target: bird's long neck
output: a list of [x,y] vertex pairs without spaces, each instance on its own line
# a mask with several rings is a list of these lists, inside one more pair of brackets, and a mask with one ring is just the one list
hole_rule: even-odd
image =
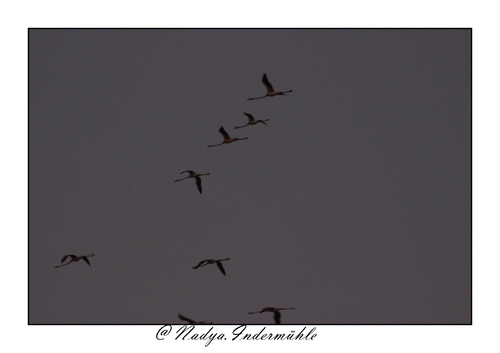
[[219,146],[225,143],[223,142],[219,144],[212,145],[206,146],[208,147],[212,147]]
[[60,265],[55,266],[54,268],[57,268],[62,267],[68,265],[72,262],[74,261],[72,259],[70,262]]
[[261,97],[252,98],[246,99],[249,100],[253,100],[265,98],[267,95],[267,94]]

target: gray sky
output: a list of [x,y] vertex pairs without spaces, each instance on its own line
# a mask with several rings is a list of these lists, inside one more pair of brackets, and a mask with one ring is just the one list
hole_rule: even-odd
[[[272,314],[246,315],[265,306],[297,308],[282,314],[283,324],[412,323],[471,323],[471,32],[467,30],[34,30],[29,32],[29,323],[179,324],[178,314],[222,324],[272,324]],[[294,90],[290,95],[251,101],[246,100],[266,93],[260,77],[265,72],[276,90]],[[63,254],[95,254],[90,268],[82,261],[54,270]],[[186,168],[211,175],[202,178],[203,192],[200,196],[192,179],[175,183]],[[223,276],[214,265],[191,270],[202,259],[231,257],[224,265],[228,276]],[[249,139],[208,149],[207,145],[222,142],[221,125],[233,136]],[[245,111],[269,122],[236,130],[232,127],[246,123]]]

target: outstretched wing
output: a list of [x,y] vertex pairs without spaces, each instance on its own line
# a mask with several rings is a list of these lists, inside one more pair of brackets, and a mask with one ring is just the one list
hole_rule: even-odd
[[200,267],[203,263],[207,261],[208,260],[204,260],[200,261],[195,267],[192,268],[195,269],[196,269]]
[[255,120],[255,119],[251,114],[247,113],[244,112],[243,114],[247,116],[249,121],[250,122],[256,121]]
[[216,262],[217,266],[219,269],[223,274],[224,275],[226,275],[225,270],[221,262],[219,261]]
[[281,315],[279,311],[275,311],[274,314],[274,320],[276,324],[280,324],[280,321]]
[[202,192],[201,179],[200,177],[199,177],[194,178],[196,179],[196,185],[201,195]]
[[76,255],[66,255],[62,257],[61,262],[62,263],[69,257],[73,258],[72,259],[76,258]]
[[274,92],[274,90],[268,79],[266,74],[264,73],[262,80],[263,83],[266,87],[268,92]]
[[196,321],[195,321],[184,316],[179,313],[178,316],[180,319],[186,321],[191,324],[196,324]]
[[88,257],[83,257],[83,259],[90,267],[91,265],[89,261],[87,258]]
[[222,126],[221,126],[219,130],[219,132],[223,135],[224,139],[228,139],[230,138],[228,134]]

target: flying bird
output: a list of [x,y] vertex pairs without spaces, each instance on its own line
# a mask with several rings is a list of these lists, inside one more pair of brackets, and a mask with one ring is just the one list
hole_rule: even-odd
[[62,257],[61,262],[62,263],[69,257],[72,259],[68,262],[64,264],[56,266],[53,268],[57,268],[68,265],[73,262],[76,262],[83,259],[89,266],[91,266],[90,261],[89,263],[88,257],[92,257],[95,256],[93,252],[92,254],[82,256],[70,255],[66,255]]
[[195,266],[192,268],[196,270],[197,268],[205,266],[210,264],[214,264],[215,263],[224,276],[225,274],[226,276],[225,270],[221,262],[222,261],[230,260],[230,258],[227,258],[223,259],[217,259],[219,260],[212,259],[208,259],[201,261]]
[[248,117],[248,122],[247,124],[242,126],[237,126],[233,128],[235,129],[242,128],[247,126],[250,125],[255,125],[258,123],[262,123],[267,126],[267,122],[266,124],[265,121],[269,121],[271,119],[260,120],[262,119],[256,120],[251,114],[243,112],[245,113],[242,113]]
[[181,320],[187,321],[188,323],[192,325],[203,324],[213,324],[212,322],[202,321],[196,321],[191,319],[184,316],[179,313],[178,316]]
[[187,170],[182,172],[179,174],[187,173],[185,172],[189,173],[189,175],[183,178],[175,180],[174,182],[178,182],[182,180],[184,180],[188,178],[195,178],[196,180],[196,185],[201,195],[202,191],[201,180],[200,176],[203,176],[210,175],[209,173],[203,174],[198,174],[191,170]]
[[259,311],[254,312],[250,312],[247,314],[253,314],[267,312],[273,312],[274,314],[274,320],[276,324],[280,324],[281,322],[280,318],[281,318],[280,310],[292,310],[296,308],[279,308],[269,307],[265,307]]
[[252,98],[248,98],[247,101],[250,100],[261,99],[267,97],[273,97],[279,95],[286,95],[286,93],[288,93],[292,92],[292,90],[276,92],[273,88],[267,77],[267,76],[264,72],[262,79],[263,84],[266,86],[267,92],[264,96],[260,97]]
[[223,136],[224,139],[222,143],[213,145],[209,145],[208,147],[212,147],[221,145],[227,143],[231,143],[235,141],[243,140],[247,139],[247,137],[241,138],[231,138],[229,135],[221,125],[219,131]]

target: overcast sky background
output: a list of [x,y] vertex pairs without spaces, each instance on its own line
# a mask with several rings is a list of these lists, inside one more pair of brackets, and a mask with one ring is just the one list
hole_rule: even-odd
[[[163,352],[172,349],[206,350],[204,343],[173,340],[158,341],[153,337],[160,326],[139,325],[125,326],[52,326],[28,325],[28,236],[27,149],[28,35],[27,27],[107,26],[120,27],[278,26],[291,27],[473,27],[473,87],[473,168],[474,174],[473,221],[473,288],[473,325],[411,325],[402,327],[398,325],[317,325],[318,339],[308,343],[268,342],[243,342],[212,345],[220,352],[245,351],[307,348],[319,351],[364,352],[379,349],[389,352],[399,352],[403,349],[408,352],[440,352],[451,349],[459,353],[499,346],[494,338],[500,327],[497,319],[500,314],[499,287],[494,279],[498,277],[498,231],[499,170],[496,163],[500,149],[497,100],[500,71],[498,67],[498,48],[495,44],[498,37],[497,14],[492,2],[480,1],[466,5],[446,0],[399,4],[390,1],[370,2],[364,1],[329,4],[312,1],[305,6],[300,3],[254,1],[250,7],[245,4],[228,6],[219,1],[211,2],[168,3],[150,0],[137,4],[90,0],[83,6],[75,2],[61,7],[59,3],[50,0],[43,2],[23,1],[6,3],[0,34],[3,45],[1,60],[3,125],[0,151],[6,169],[2,175],[2,224],[4,231],[1,273],[5,285],[2,300],[4,342],[28,349],[70,349],[75,352],[120,348]],[[272,72],[267,72],[276,88],[285,90],[284,83],[276,81]],[[232,326],[216,326],[217,331],[231,332]],[[282,326],[280,331],[287,332],[302,326]],[[263,326],[250,326],[257,331]]]
[[[180,324],[177,314],[221,324],[272,324],[272,314],[246,315],[265,306],[297,308],[282,313],[283,324],[412,323],[471,323],[471,31],[463,30],[336,30],[31,30],[29,34],[29,322],[33,324],[89,323],[94,324]],[[276,90],[294,90],[291,95],[247,101],[266,92],[261,80],[264,71]],[[54,270],[63,254],[95,254],[90,268],[82,261]],[[192,179],[173,183],[186,168],[211,175],[202,178],[203,192],[200,196]],[[202,259],[228,257],[225,277],[213,265],[191,270]],[[217,129],[222,125],[232,135],[249,139],[208,149],[223,140]],[[261,125],[232,130],[246,122],[245,111],[268,121],[268,126]]]

